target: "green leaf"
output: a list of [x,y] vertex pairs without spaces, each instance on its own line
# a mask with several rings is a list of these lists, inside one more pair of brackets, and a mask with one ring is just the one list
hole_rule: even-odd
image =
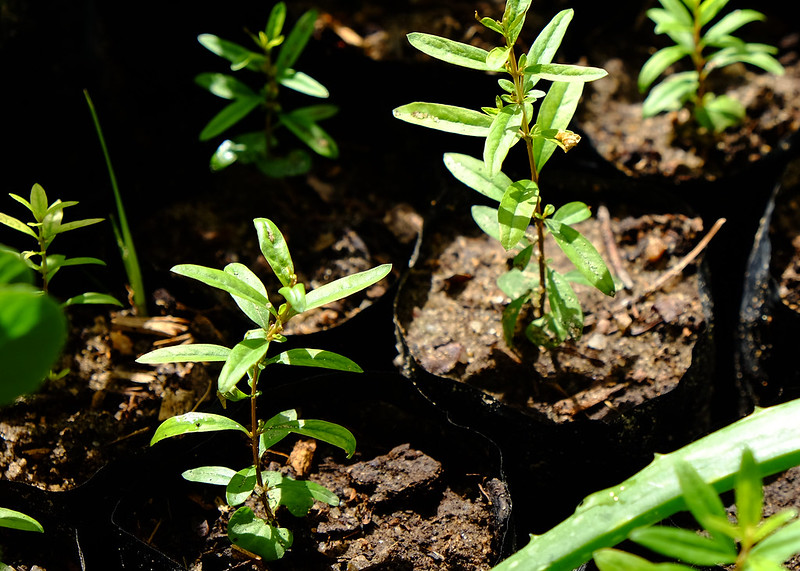
[[234,506],[243,504],[252,494],[257,483],[256,472],[255,466],[250,466],[246,468],[234,473],[226,486],[226,500],[229,505]]
[[260,248],[262,253],[275,274],[283,286],[293,286],[296,280],[293,263],[284,237],[276,225],[270,220],[266,218],[257,218],[253,221],[257,232]]
[[754,10],[744,9],[732,11],[724,16],[715,24],[708,29],[703,36],[704,41],[711,42],[720,37],[730,34],[746,24],[755,21],[765,20],[765,15]]
[[361,368],[353,361],[345,357],[333,352],[323,350],[303,348],[297,348],[288,350],[270,358],[265,364],[280,364],[296,366],[302,366],[322,368],[350,372],[363,372]]
[[48,199],[44,189],[40,184],[36,183],[32,186],[30,197],[30,208],[35,220],[39,221],[43,220],[48,208]]
[[[340,425],[321,420],[311,419],[297,419],[290,416],[296,411],[287,411],[275,416],[265,425],[263,435],[266,442],[277,441],[290,432],[317,439],[338,447],[345,451],[349,459],[355,451],[356,442],[354,437],[350,431]],[[280,437],[275,440],[276,435]]]
[[498,70],[502,70],[508,60],[511,49],[507,46],[503,47],[497,47],[492,49],[487,55],[486,64],[489,69]]
[[680,109],[686,101],[696,94],[698,87],[698,77],[697,72],[691,71],[672,75],[652,89],[643,104],[642,111],[644,117],[649,117],[665,111],[672,111]]
[[717,14],[727,5],[729,0],[705,0],[700,3],[699,9],[701,26],[704,26],[716,17]]
[[231,479],[237,473],[229,468],[221,466],[205,466],[187,470],[182,473],[182,476],[185,480],[205,484],[227,486]]
[[268,561],[280,560],[291,546],[293,539],[292,533],[287,529],[273,526],[258,518],[249,507],[241,507],[232,515],[228,525],[228,536],[233,544],[245,550],[258,555]]
[[261,338],[243,339],[233,347],[220,373],[218,381],[218,391],[225,397],[232,393],[239,381],[264,359],[269,347],[269,340]]
[[[56,361],[67,338],[67,322],[63,312],[58,303],[51,297],[24,283],[0,286],[0,378],[0,406],[10,404],[20,395],[34,392],[41,384]],[[3,253],[3,257],[15,255]]]
[[281,480],[270,487],[268,494],[280,505],[286,506],[290,513],[296,517],[305,517],[313,505],[315,499],[336,507],[339,503],[339,498],[332,492],[320,485],[309,481],[300,481],[278,474]]
[[728,127],[735,126],[741,123],[745,117],[746,111],[743,105],[736,100],[724,94],[719,96],[707,92],[703,98],[702,105],[695,106],[695,117],[699,124],[717,133],[724,131]]
[[221,345],[196,343],[195,344],[171,346],[157,349],[140,356],[136,361],[137,363],[148,364],[170,363],[181,362],[204,362],[225,361],[228,357],[230,353],[230,349]]
[[264,425],[259,436],[259,456],[263,455],[265,452],[292,432],[286,425],[297,421],[297,413],[295,409],[290,409],[277,414],[268,420]]
[[87,292],[85,293],[71,297],[62,303],[62,307],[68,307],[74,305],[92,305],[107,304],[122,307],[122,303],[112,296],[111,295],[95,292]]
[[658,564],[652,563],[641,557],[618,550],[609,548],[604,548],[597,551],[593,554],[594,560],[597,566],[600,571],[694,571],[694,568],[674,563],[662,563]]
[[750,556],[754,558],[759,558],[781,563],[786,561],[793,556],[800,553],[800,519],[783,527],[757,544],[750,552]]
[[[527,60],[528,64],[547,64],[551,63],[561,43],[574,14],[573,9],[567,9],[559,12],[547,25],[539,34],[527,54]],[[525,73],[525,85],[526,91],[532,88],[538,80],[529,74]]]
[[576,224],[591,218],[591,209],[585,204],[577,201],[568,203],[560,207],[553,215],[553,219],[563,224],[570,225]]
[[484,161],[466,155],[455,153],[445,153],[443,159],[446,167],[456,179],[485,196],[499,202],[503,197],[506,191],[512,183],[511,179],[502,172],[498,172],[493,175],[488,172]]
[[218,414],[195,412],[191,412],[169,418],[160,424],[150,442],[151,446],[164,439],[184,434],[234,430],[240,431],[249,436],[249,432],[244,426],[229,418]]
[[502,324],[505,342],[509,347],[513,347],[514,343],[513,342],[517,321],[520,313],[525,303],[528,299],[527,295],[512,300],[503,310],[502,315]]
[[[675,463],[675,473],[678,479],[686,506],[696,521],[707,530],[711,528],[713,518],[727,519],[725,507],[713,487],[705,482],[691,465],[686,462],[679,461]],[[733,544],[729,539],[713,534],[722,542],[733,548]]]
[[278,2],[272,7],[265,29],[265,33],[268,39],[273,41],[279,38],[283,29],[286,17],[286,6],[285,2]]
[[498,211],[498,220],[500,227],[500,241],[505,249],[509,250],[517,245],[524,236],[539,201],[539,188],[535,182],[528,180],[522,180],[513,183],[508,188],[501,199]]
[[305,287],[303,283],[298,283],[293,286],[285,286],[279,289],[278,293],[284,297],[294,313],[301,313],[306,310]]
[[563,342],[566,338],[579,339],[582,335],[584,323],[584,318],[580,303],[568,280],[552,269],[547,267],[546,277],[547,283],[547,296],[550,307],[550,313],[559,342]]
[[2,527],[26,531],[39,532],[43,534],[44,530],[41,524],[35,519],[21,512],[6,508],[0,507],[0,527]]
[[317,10],[309,10],[302,15],[295,24],[289,33],[284,42],[275,61],[275,65],[279,73],[284,70],[293,66],[304,49],[314,30],[314,25],[316,21],[318,14]]
[[638,78],[638,85],[639,91],[643,93],[667,68],[684,57],[691,54],[684,47],[677,45],[673,45],[661,49],[656,52],[645,62],[640,71]]
[[286,127],[299,139],[315,152],[322,156],[333,159],[338,157],[338,146],[329,134],[316,123],[301,114],[288,113],[279,115],[279,122]]
[[485,137],[489,133],[489,129],[492,123],[492,118],[484,113],[465,108],[442,104],[421,102],[415,102],[398,107],[393,110],[394,117],[403,121],[425,127],[442,131],[469,136]]
[[231,62],[231,69],[235,70],[244,68],[245,67],[253,71],[259,71],[260,67],[264,62],[264,56],[256,53],[236,43],[222,39],[212,34],[202,34],[198,36],[198,42],[211,52]]
[[800,425],[797,421],[800,410],[800,400],[796,400],[765,409],[759,408],[752,414],[671,453],[657,456],[648,466],[616,485],[589,495],[571,516],[550,530],[533,537],[530,543],[495,567],[494,571],[561,569],[575,569],[590,558],[598,549],[615,545],[624,540],[632,529],[658,522],[685,508],[674,468],[675,462],[679,459],[689,462],[698,472],[703,480],[712,484],[718,492],[731,489],[734,475],[740,467],[742,449],[746,446],[754,451],[763,476],[783,471],[800,463]]
[[[257,325],[266,330],[270,328],[270,315],[274,310],[271,304],[266,305],[256,304],[235,294],[231,294],[232,298],[240,309]],[[260,279],[245,265],[238,263],[231,263],[225,267],[224,272],[240,280],[250,286],[268,299],[268,293],[266,287]]]
[[0,223],[1,223],[13,229],[28,235],[33,238],[38,240],[38,236],[36,232],[29,226],[17,219],[4,213],[0,212]]
[[34,274],[21,258],[18,252],[6,248],[0,244],[0,287],[10,284],[22,284],[33,285],[34,279]]
[[199,137],[201,141],[205,141],[217,136],[233,126],[241,120],[262,103],[261,97],[253,96],[240,96],[221,110],[204,128],[201,132]]
[[[551,86],[540,107],[536,123],[539,129],[544,130],[551,129],[562,130],[566,129],[572,119],[583,90],[583,83],[577,82],[555,82]],[[542,168],[557,147],[556,143],[536,137],[533,142],[533,151],[537,172],[541,172]]]
[[741,467],[735,478],[735,500],[737,511],[737,519],[740,526],[744,528],[756,528],[762,520],[763,497],[762,480],[752,452],[749,448],[744,448],[742,455]]
[[615,292],[614,282],[604,261],[593,245],[575,229],[553,219],[546,219],[545,224],[558,245],[564,253],[581,273],[586,277],[593,286],[608,296],[613,296]]
[[268,299],[260,292],[244,281],[224,271],[192,264],[181,264],[173,267],[171,271],[179,275],[195,279],[212,287],[224,290],[230,294],[241,297],[255,304],[260,305],[265,307],[269,305]]
[[723,547],[720,543],[709,538],[699,535],[694,531],[678,528],[659,526],[636,529],[630,535],[631,540],[663,555],[699,566],[706,566],[730,564],[736,561],[738,552],[732,543],[728,548]]
[[200,86],[219,97],[228,100],[233,100],[242,97],[258,97],[258,95],[247,85],[230,75],[219,73],[201,73],[195,77],[195,82]]
[[310,96],[320,98],[329,98],[329,92],[326,87],[316,80],[303,72],[287,69],[280,74],[277,79],[279,84],[292,90]]
[[484,49],[438,36],[416,32],[407,35],[408,41],[418,50],[434,58],[456,65],[472,69],[487,71],[492,69],[486,63],[488,52]]
[[500,239],[500,229],[498,221],[498,209],[482,205],[475,205],[471,207],[471,214],[473,219],[482,231],[491,237],[499,241]]
[[387,276],[391,270],[391,264],[383,264],[374,268],[337,279],[311,291],[306,294],[306,311],[310,310],[344,298],[352,294],[367,288]]
[[607,71],[601,68],[585,66],[547,63],[547,64],[536,63],[525,68],[525,73],[535,77],[551,81],[566,82],[590,82],[607,76]]
[[523,105],[514,104],[503,107],[493,119],[484,146],[483,157],[488,175],[493,176],[500,172],[503,162],[512,146],[518,142],[521,136],[520,128],[523,120]]
[[752,539],[757,543],[773,533],[778,529],[782,527],[792,520],[796,518],[798,514],[798,510],[794,508],[789,508],[776,513],[762,521]]
[[105,219],[101,218],[94,218],[88,219],[78,220],[66,223],[60,224],[57,227],[58,229],[56,233],[60,233],[81,228],[102,222]]
[[769,46],[764,46],[765,50],[757,49],[763,46],[751,44],[746,44],[744,48],[726,48],[718,51],[710,56],[706,64],[706,69],[711,69],[724,67],[733,63],[742,63],[755,66],[775,75],[783,75],[785,70],[778,60],[773,57],[769,52]]

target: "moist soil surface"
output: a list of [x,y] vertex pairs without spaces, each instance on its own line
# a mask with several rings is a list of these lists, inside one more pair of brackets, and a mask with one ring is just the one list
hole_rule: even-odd
[[[501,320],[503,307],[510,301],[497,286],[497,278],[509,268],[509,256],[498,243],[480,232],[462,233],[469,221],[461,219],[455,228],[444,224],[427,234],[424,252],[398,296],[398,319],[409,357],[430,373],[469,382],[509,405],[561,422],[580,417],[604,419],[673,389],[691,365],[694,343],[711,326],[695,263],[654,291],[650,288],[690,251],[703,233],[701,220],[677,214],[623,215],[583,222],[576,227],[596,245],[606,261],[617,260],[610,271],[627,282],[613,299],[588,286],[574,285],[585,315],[585,327],[581,339],[550,350],[540,350],[525,339],[519,324],[511,348],[504,338]],[[545,252],[561,272],[569,271],[569,263],[556,246],[548,245]]]
[[213,571],[231,568],[253,570],[339,570],[398,569],[419,570],[452,569],[476,570],[489,569],[496,560],[502,538],[500,531],[505,488],[499,480],[482,480],[474,475],[445,478],[445,470],[440,462],[406,444],[400,445],[381,455],[365,459],[361,453],[345,464],[333,454],[323,452],[318,460],[309,441],[299,440],[290,454],[289,464],[275,462],[270,468],[295,478],[304,477],[322,485],[340,496],[341,503],[334,507],[317,501],[306,518],[295,518],[280,514],[291,526],[297,544],[311,546],[305,550],[292,550],[281,562],[257,562],[231,546],[226,534],[227,523],[233,511],[209,486],[194,488],[183,498],[146,503],[124,516],[128,520],[136,518],[132,531],[193,571]]

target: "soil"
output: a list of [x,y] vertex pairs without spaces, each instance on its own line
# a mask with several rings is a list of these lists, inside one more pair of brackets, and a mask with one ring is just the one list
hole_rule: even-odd
[[[436,224],[426,238],[425,254],[412,271],[398,298],[398,321],[409,356],[428,372],[474,384],[504,403],[562,422],[579,417],[605,419],[674,388],[692,363],[692,350],[696,341],[711,325],[695,264],[651,294],[646,289],[690,251],[703,232],[701,220],[678,214],[630,215],[621,212],[608,218],[609,234],[603,235],[602,224],[593,218],[576,227],[595,244],[604,244],[605,235],[612,238],[621,265],[611,272],[620,277],[620,270],[627,272],[630,282],[613,300],[587,286],[575,286],[586,316],[582,338],[549,351],[536,348],[518,331],[512,348],[507,345],[502,332],[501,311],[510,300],[497,288],[496,279],[509,267],[509,256],[497,242],[479,232],[460,234],[469,222],[459,217],[456,227]],[[568,260],[550,243],[545,253],[562,272],[570,269]],[[598,248],[606,261],[612,259],[607,248]],[[626,310],[624,300],[634,301]]]
[[[162,502],[150,502],[126,515],[126,519],[135,518],[142,538],[179,561],[192,571],[211,571],[234,568],[245,570],[332,570],[407,569],[419,570],[452,569],[476,570],[489,569],[496,561],[500,548],[505,488],[499,480],[482,481],[477,476],[445,477],[443,464],[404,443],[382,455],[365,459],[360,455],[344,465],[334,454],[323,453],[308,475],[300,474],[336,493],[341,499],[339,506],[333,507],[316,502],[307,518],[289,518],[285,524],[291,526],[297,544],[312,546],[296,553],[292,549],[282,561],[268,563],[256,561],[233,548],[226,534],[227,521],[233,511],[210,486],[193,487],[182,501],[172,497],[168,510]],[[297,478],[296,461],[283,466],[276,462],[271,468]],[[297,444],[306,447],[309,442],[300,440]]]

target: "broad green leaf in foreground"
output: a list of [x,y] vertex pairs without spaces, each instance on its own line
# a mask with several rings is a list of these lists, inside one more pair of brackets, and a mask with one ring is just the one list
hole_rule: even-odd
[[196,343],[194,344],[180,345],[160,348],[145,354],[136,359],[136,362],[144,364],[152,364],[182,362],[206,362],[225,361],[228,357],[230,353],[230,349],[221,345]]
[[281,364],[297,366],[315,367],[350,372],[362,372],[362,369],[353,361],[343,356],[336,353],[324,350],[301,348],[296,348],[285,351],[267,360],[264,364]]

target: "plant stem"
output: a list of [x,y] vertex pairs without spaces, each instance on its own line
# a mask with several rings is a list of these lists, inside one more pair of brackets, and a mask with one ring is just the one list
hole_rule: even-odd
[[[533,142],[524,102],[525,94],[525,82],[524,71],[520,70],[512,48],[510,52],[509,65],[515,88],[517,103],[522,107],[522,121],[521,125],[522,137],[525,142],[532,182],[538,186],[538,172],[533,152]],[[537,320],[544,315],[544,305],[546,297],[546,284],[545,280],[546,270],[546,260],[544,248],[544,222],[541,216],[541,198],[538,197],[533,218],[537,234],[538,249],[537,258],[539,273],[538,303],[534,303],[534,316]]]
[[255,468],[257,486],[260,491],[263,506],[266,516],[267,523],[274,524],[275,520],[275,516],[269,506],[267,491],[264,487],[260,464],[259,443],[260,434],[258,425],[257,408],[257,389],[258,379],[260,375],[261,368],[257,365],[253,368],[250,389],[251,437],[251,448],[253,459],[253,464]]
[[698,75],[698,86],[695,104],[695,108],[702,108],[702,103],[705,93],[705,69],[706,61],[702,54],[701,39],[702,41],[702,25],[701,25],[699,1],[693,10],[692,16],[694,23],[693,36],[694,50],[691,57]]

